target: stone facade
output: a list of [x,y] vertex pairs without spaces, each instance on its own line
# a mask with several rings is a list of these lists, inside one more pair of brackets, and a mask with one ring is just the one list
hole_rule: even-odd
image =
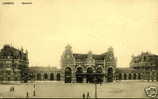
[[158,55],[152,54],[148,52],[142,52],[141,54],[136,56],[132,56],[132,59],[130,63],[130,67],[128,68],[117,68],[116,70],[115,77],[116,75],[116,80],[146,80],[151,81],[149,80],[154,81],[154,80],[158,81]]
[[31,66],[33,67],[29,67],[29,71],[32,76],[32,80],[37,81],[60,81],[61,79],[61,74],[60,71],[61,73],[60,69],[58,69],[54,67],[46,67],[40,66],[42,67],[38,66]]
[[[144,52],[139,55],[135,56],[132,56],[132,59],[130,63],[130,67],[128,68],[117,68],[116,65],[116,59],[114,55],[113,49],[111,46],[107,51],[107,52],[100,54],[93,54],[90,50],[87,54],[75,53],[72,51],[72,47],[69,45],[66,46],[64,51],[61,57],[61,69],[58,69],[54,67],[50,67],[36,66],[29,67],[28,53],[26,50],[24,53],[23,49],[17,49],[9,45],[4,45],[2,49],[0,51],[0,82],[3,83],[13,81],[22,81],[25,76],[29,78],[28,80],[35,81],[65,81],[65,83],[69,83],[74,82],[81,83],[85,82],[89,83],[93,83],[95,81],[100,83],[105,82],[113,82],[113,80],[146,80],[150,81],[150,80],[154,81],[154,80],[158,81],[158,55],[152,54],[148,52]],[[23,70],[25,70],[26,68],[27,72]]]
[[[115,71],[116,65],[116,58],[114,56],[113,49],[111,46],[108,50],[108,51],[102,54],[94,54],[90,51],[86,54],[73,53],[72,48],[70,45],[67,45],[65,48],[65,50],[61,58],[61,63],[62,73],[64,76],[65,83],[66,82],[93,82],[94,80],[95,79],[99,80],[103,82],[103,81],[107,81],[112,82],[113,80],[113,75]],[[96,78],[94,78],[95,76]]]
[[0,52],[0,82],[14,81],[18,81],[22,80],[22,70],[23,68],[27,68],[29,63],[28,58],[28,54],[27,50],[25,53],[22,48],[21,50],[20,50],[13,47],[9,45],[4,45]]

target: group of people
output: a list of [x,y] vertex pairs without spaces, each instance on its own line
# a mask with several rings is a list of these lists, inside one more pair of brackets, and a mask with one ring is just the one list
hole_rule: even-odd
[[[34,83],[33,88],[34,88],[33,91],[33,96],[36,96],[36,92],[35,89],[36,87]],[[26,96],[28,99],[29,96],[29,92],[27,91]]]
[[[15,87],[13,86],[11,86],[10,89],[10,93],[13,93],[15,91]],[[35,89],[36,87],[34,83],[33,88],[33,96],[36,96],[36,93]],[[27,90],[26,94],[26,98],[30,97],[29,96],[29,92]]]
[[84,92],[82,95],[83,99],[90,99],[90,96],[88,91],[87,93],[87,97]]

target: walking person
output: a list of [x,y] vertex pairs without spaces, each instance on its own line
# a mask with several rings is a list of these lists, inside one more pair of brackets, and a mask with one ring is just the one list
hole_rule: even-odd
[[26,96],[27,99],[29,97],[29,93],[27,91]]
[[35,91],[36,87],[34,83],[33,90],[33,96],[36,96],[36,92]]
[[33,96],[36,96],[35,89],[33,92]]
[[13,85],[11,88],[10,86],[10,93],[13,98],[14,89]]
[[91,98],[90,97],[89,92],[87,92],[87,99]]
[[34,85],[34,90],[35,88],[35,83]]
[[83,95],[83,99],[85,99],[85,93],[83,93],[82,97]]

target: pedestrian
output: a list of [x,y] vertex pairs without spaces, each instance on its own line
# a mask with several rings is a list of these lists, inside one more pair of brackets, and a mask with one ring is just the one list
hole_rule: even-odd
[[35,89],[33,92],[33,96],[36,96]]
[[10,93],[12,97],[14,92],[14,87],[12,87],[14,86],[10,87]]
[[29,97],[29,93],[27,91],[26,95],[27,99]]
[[10,92],[14,92],[14,87],[12,87],[14,86],[10,87]]
[[13,85],[12,90],[14,93],[14,87]]
[[34,87],[35,89],[35,85],[34,83]]
[[83,99],[85,99],[85,93],[83,93]]
[[90,98],[89,93],[88,91],[87,93],[87,99],[89,99]]

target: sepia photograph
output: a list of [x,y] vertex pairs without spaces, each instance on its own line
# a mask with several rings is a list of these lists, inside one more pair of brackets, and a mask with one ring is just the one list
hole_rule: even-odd
[[0,98],[69,98],[89,99],[118,98],[158,98],[158,0],[0,0]]

